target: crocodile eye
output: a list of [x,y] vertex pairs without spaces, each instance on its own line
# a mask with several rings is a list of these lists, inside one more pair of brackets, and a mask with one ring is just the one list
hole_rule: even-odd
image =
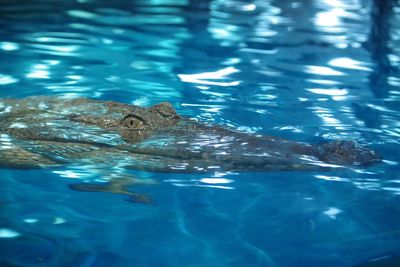
[[129,116],[125,118],[123,122],[123,126],[127,128],[132,129],[139,130],[144,128],[145,124],[140,118],[133,116]]

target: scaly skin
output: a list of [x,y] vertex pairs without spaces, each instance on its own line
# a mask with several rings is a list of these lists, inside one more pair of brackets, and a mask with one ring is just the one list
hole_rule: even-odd
[[[107,164],[152,171],[183,172],[201,172],[221,170],[243,171],[296,170],[320,170],[324,164],[347,166],[352,165],[365,165],[379,160],[375,153],[350,141],[336,141],[319,145],[301,143],[270,136],[265,136],[243,133],[219,126],[211,126],[179,116],[172,105],[166,102],[147,108],[121,103],[80,98],[76,99],[64,99],[57,97],[43,96],[20,99],[4,99],[0,101],[0,165],[8,167],[27,168],[53,166],[61,164]],[[102,192],[110,188],[118,193],[124,192],[127,183],[122,186],[101,187]]]
[[[100,101],[88,99],[63,99],[55,97],[32,97],[23,99],[3,99],[0,103],[0,164],[12,167],[34,167],[65,163],[71,164],[83,159],[96,163],[112,156],[120,160],[122,154],[128,167],[161,171],[205,171],[219,165],[221,169],[241,171],[246,170],[296,170],[317,168],[315,163],[320,162],[339,165],[365,165],[379,160],[373,151],[361,147],[350,141],[336,141],[319,145],[311,145],[273,137],[248,134],[217,126],[211,126],[193,121],[179,116],[171,105],[166,102],[147,108],[115,102]],[[141,164],[137,161],[146,161]]]

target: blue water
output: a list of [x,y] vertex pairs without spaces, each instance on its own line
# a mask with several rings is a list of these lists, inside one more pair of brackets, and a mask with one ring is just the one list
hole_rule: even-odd
[[356,141],[377,151],[384,159],[382,163],[363,168],[349,168],[322,172],[291,172],[179,174],[126,171],[139,177],[154,179],[159,184],[138,186],[133,190],[151,195],[155,205],[129,203],[124,196],[100,193],[79,192],[69,189],[68,184],[79,181],[95,181],[101,179],[104,170],[73,167],[28,170],[0,169],[0,266],[101,266],[170,267],[269,266],[273,267],[310,266],[350,266],[376,258],[399,255],[400,250],[400,7],[397,1],[334,0],[275,1],[195,0],[112,0],[39,0],[31,1],[1,0],[0,8],[0,98],[37,95],[59,95],[111,100],[146,106],[163,101],[170,101],[179,113],[209,123],[224,125],[251,133],[268,134],[305,142],[341,139]]

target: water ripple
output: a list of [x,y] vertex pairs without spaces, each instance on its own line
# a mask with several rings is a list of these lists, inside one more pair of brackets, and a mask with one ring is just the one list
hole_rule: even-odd
[[[386,255],[388,251],[399,251],[398,232],[398,211],[400,151],[400,7],[388,5],[397,1],[331,0],[287,1],[255,0],[251,1],[237,0],[183,1],[179,0],[134,1],[114,0],[50,0],[26,1],[2,0],[0,6],[0,23],[2,34],[0,38],[0,97],[58,94],[69,98],[90,97],[149,106],[162,101],[170,101],[181,115],[245,132],[269,135],[317,144],[333,140],[352,140],[376,150],[384,161],[371,167],[335,168],[328,172],[243,173],[171,174],[140,172],[133,174],[158,179],[161,185],[148,189],[157,200],[157,206],[145,207],[100,194],[80,194],[65,190],[67,182],[79,180],[105,183],[114,178],[132,178],[133,173],[118,164],[112,168],[88,165],[25,173],[15,171],[0,181],[3,191],[0,202],[5,214],[0,234],[2,241],[17,241],[16,249],[25,248],[23,240],[30,242],[24,261],[18,261],[15,249],[1,256],[24,266],[40,260],[34,255],[56,255],[46,259],[54,265],[83,265],[154,266],[209,266],[211,261],[233,266],[343,266],[359,263],[367,250],[372,257]],[[15,147],[8,136],[1,136],[0,145],[4,150]],[[31,230],[57,237],[57,242],[26,233]],[[1,117],[10,112],[9,107],[0,105]],[[113,136],[105,135],[89,137],[113,141]],[[11,127],[26,127],[22,122],[14,122]],[[79,127],[68,129],[79,136]],[[199,140],[198,146],[207,144],[206,140]]]

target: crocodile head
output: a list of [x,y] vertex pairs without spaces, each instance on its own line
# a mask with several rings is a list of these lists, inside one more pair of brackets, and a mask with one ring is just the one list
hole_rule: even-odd
[[153,132],[166,127],[171,126],[176,124],[180,118],[171,104],[167,102],[163,102],[148,108],[144,108],[135,106],[119,123],[119,127],[121,135],[126,141],[131,142],[137,142],[142,140],[146,138],[153,133]]
[[106,102],[106,112],[100,115],[78,114],[70,114],[69,119],[73,121],[97,126],[101,128],[119,133],[124,140],[130,143],[136,143],[148,137],[154,132],[169,126],[175,125],[181,118],[177,113],[171,104],[167,102],[163,102],[147,108],[115,102]]

